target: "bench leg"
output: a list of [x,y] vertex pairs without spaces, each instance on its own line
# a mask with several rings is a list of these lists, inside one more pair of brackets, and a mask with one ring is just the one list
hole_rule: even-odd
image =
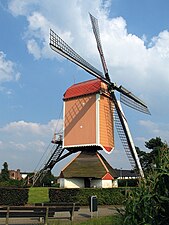
[[70,218],[72,222],[74,218],[75,203],[74,202],[73,204],[72,211],[70,211]]
[[44,225],[47,225],[48,221],[48,219],[49,207],[46,207],[46,214],[45,218]]
[[6,225],[10,224],[9,223],[9,215],[10,207],[8,205],[7,209],[6,218]]

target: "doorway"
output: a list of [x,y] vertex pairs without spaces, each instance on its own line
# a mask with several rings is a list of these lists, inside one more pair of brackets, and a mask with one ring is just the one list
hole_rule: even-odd
[[91,178],[84,178],[84,187],[86,188],[90,188],[91,186]]

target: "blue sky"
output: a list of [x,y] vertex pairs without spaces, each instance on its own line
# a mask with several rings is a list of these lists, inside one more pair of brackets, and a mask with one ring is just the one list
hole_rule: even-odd
[[[168,104],[169,90],[169,18],[169,2],[165,0],[124,0],[103,1],[99,0],[87,1],[73,0],[52,0],[48,1],[44,0],[0,0],[0,120],[0,165],[7,161],[11,170],[19,168],[23,171],[31,171],[35,169],[45,151],[47,156],[51,149],[49,145],[55,130],[60,131],[62,124],[62,98],[66,89],[75,82],[93,79],[90,75],[73,64],[54,53],[49,46],[49,28],[53,29],[83,57],[101,71],[101,65],[92,31],[88,12],[92,13],[99,21],[102,44],[112,81],[122,85],[144,100],[148,105],[152,115],[146,116],[124,106],[123,110],[125,111],[135,144],[144,149],[144,142],[153,137],[160,136],[164,141],[169,142],[169,125],[168,118],[169,108]],[[129,168],[129,164],[121,145],[117,136],[115,151],[110,155],[104,154],[113,167],[124,168]],[[59,174],[60,169],[71,159],[69,158],[54,167],[53,173]]]

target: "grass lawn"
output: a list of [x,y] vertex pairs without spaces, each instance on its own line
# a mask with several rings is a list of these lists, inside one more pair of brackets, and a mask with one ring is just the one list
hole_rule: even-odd
[[48,192],[48,187],[32,187],[29,189],[29,193],[28,204],[38,203],[47,202],[49,201]]
[[56,221],[49,220],[48,223],[50,225],[121,225],[123,221],[122,217],[119,215],[114,215],[110,216],[102,217],[90,219],[86,221],[82,222],[72,222],[68,220],[66,221],[65,219],[64,221],[58,220],[54,220]]

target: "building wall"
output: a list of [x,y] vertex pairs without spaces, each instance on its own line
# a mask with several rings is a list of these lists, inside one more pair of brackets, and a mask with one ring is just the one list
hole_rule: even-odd
[[60,178],[60,188],[84,188],[84,179],[82,178],[70,178],[64,179],[66,178]]
[[112,188],[113,187],[112,182],[112,180],[102,180],[102,188]]
[[9,175],[10,179],[21,180],[22,178],[21,174],[19,169],[15,170],[17,171],[13,170],[9,170]]
[[64,146],[68,147],[75,146],[81,146],[91,144],[95,144],[96,142],[96,97],[95,95],[91,95],[89,96],[84,97],[79,97],[75,99],[66,100],[64,106]]
[[94,188],[102,188],[102,180],[100,179],[92,179],[91,182],[91,187]]
[[113,112],[113,104],[111,100],[110,100],[108,96],[101,95],[100,98],[100,113],[99,111],[100,117],[100,142],[103,147],[104,145],[105,150],[110,151],[114,148],[114,129]]
[[[82,178],[70,178],[64,179],[66,178],[61,178],[59,179],[60,181],[60,188],[84,188],[84,179]],[[91,188],[108,188],[117,187],[117,182],[112,183],[114,182],[111,180],[106,180],[96,179],[92,179],[91,182]]]
[[111,182],[113,182],[112,185],[112,187],[118,187],[118,179],[115,179]]

